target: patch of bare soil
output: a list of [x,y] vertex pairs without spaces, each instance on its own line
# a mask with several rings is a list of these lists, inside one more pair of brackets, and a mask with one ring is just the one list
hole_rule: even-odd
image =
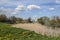
[[23,24],[16,24],[12,25],[13,27],[27,29],[25,30],[35,31],[35,32],[40,34],[45,35],[45,34],[49,36],[49,35],[54,36],[60,36],[60,29],[56,28],[56,29],[49,28],[46,26],[42,25],[38,23],[33,23],[35,24],[31,23],[25,23]]

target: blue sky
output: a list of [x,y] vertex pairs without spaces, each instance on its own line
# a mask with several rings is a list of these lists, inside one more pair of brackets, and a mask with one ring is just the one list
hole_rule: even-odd
[[0,0],[0,14],[6,14],[8,16],[14,16],[18,17],[25,18],[31,17],[32,19],[36,19],[43,16],[49,16],[47,17],[56,16],[60,16],[60,0]]

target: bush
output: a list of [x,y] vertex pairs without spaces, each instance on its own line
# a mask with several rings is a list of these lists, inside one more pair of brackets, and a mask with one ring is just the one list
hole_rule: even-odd
[[40,24],[44,25],[48,25],[47,24],[49,20],[49,18],[47,17],[42,17],[37,20]]
[[28,23],[32,23],[32,21],[30,17],[27,19]]
[[7,20],[7,16],[3,14],[1,14],[0,17],[0,22],[6,22]]
[[55,28],[56,27],[60,27],[60,17],[58,16],[54,16],[52,17],[51,18],[51,19],[47,17],[42,17],[37,20],[40,24],[48,26]]

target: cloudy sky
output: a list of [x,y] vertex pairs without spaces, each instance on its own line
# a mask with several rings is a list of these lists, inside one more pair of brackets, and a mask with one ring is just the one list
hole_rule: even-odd
[[38,18],[42,16],[49,16],[47,17],[56,16],[60,16],[60,0],[0,0],[0,14],[4,14],[8,16],[14,16],[19,17],[26,18],[30,17],[36,19],[34,18]]

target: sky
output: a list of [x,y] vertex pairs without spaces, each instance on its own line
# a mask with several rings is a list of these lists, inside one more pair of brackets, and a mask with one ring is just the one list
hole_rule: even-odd
[[4,14],[8,16],[8,17],[13,16],[14,16],[26,19],[27,18],[31,17],[32,19],[36,19],[41,17],[44,16],[49,16],[47,17],[56,16],[60,16],[60,0],[0,0],[0,14]]

